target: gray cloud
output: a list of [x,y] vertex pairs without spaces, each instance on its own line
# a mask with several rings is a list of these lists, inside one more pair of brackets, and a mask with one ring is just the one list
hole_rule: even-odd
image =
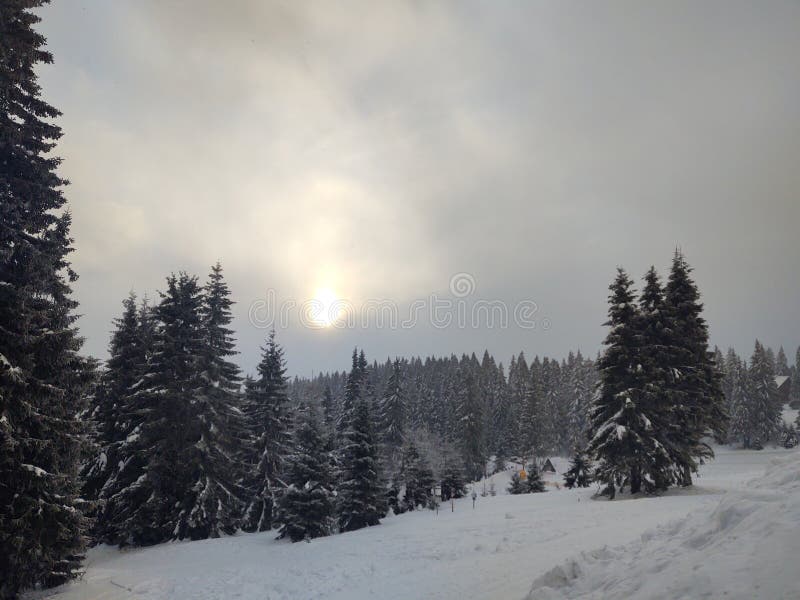
[[388,297],[402,303],[445,289],[453,272],[472,272],[478,283],[477,296],[502,300],[534,299],[554,324],[548,332],[519,330],[311,331],[295,328],[281,333],[293,373],[345,366],[352,344],[364,345],[371,356],[489,350],[504,358],[518,350],[559,355],[574,347],[594,352],[603,336],[606,287],[618,263],[638,277],[652,261],[665,270],[675,244],[685,249],[704,294],[714,342],[748,349],[754,337],[793,349],[800,341],[797,308],[800,303],[798,223],[800,219],[800,83],[795,70],[800,48],[800,8],[795,2],[613,3],[592,4],[384,2],[253,2],[59,2],[40,11],[56,65],[41,70],[46,97],[64,111],[65,137],[60,147],[75,224],[77,284],[88,351],[103,355],[111,320],[129,288],[154,295],[168,271],[184,269],[204,275],[213,261],[222,260],[236,296],[242,365],[252,369],[262,333],[246,323],[247,305],[273,287],[284,297],[306,298],[323,284],[356,301]]

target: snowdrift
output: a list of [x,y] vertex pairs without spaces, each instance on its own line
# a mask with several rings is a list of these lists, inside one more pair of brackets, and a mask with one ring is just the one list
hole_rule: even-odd
[[582,553],[535,579],[527,600],[551,600],[569,598],[694,599],[698,598],[783,599],[800,599],[800,579],[798,573],[800,550],[800,452],[794,451],[785,456],[773,459],[763,476],[751,481],[743,490],[727,492],[714,511],[694,512],[684,518],[643,534],[640,540],[623,547],[599,549]]

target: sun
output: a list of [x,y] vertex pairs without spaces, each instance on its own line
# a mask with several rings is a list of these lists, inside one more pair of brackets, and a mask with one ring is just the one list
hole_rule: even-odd
[[324,328],[330,327],[336,323],[344,314],[344,303],[331,288],[323,287],[317,289],[312,300],[309,303],[307,314],[313,325]]

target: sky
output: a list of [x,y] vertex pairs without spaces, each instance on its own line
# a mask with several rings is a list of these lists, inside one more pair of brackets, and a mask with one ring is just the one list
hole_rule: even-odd
[[[129,291],[156,299],[167,275],[183,270],[205,279],[211,265],[220,260],[236,302],[234,323],[242,368],[252,373],[268,328],[274,324],[292,375],[347,368],[353,346],[363,347],[369,358],[490,351],[502,362],[517,352],[562,357],[571,349],[594,355],[602,346],[608,289],[617,266],[624,266],[638,282],[652,263],[665,276],[677,246],[695,269],[714,343],[750,354],[755,337],[791,355],[800,343],[800,194],[800,2],[427,2],[144,0],[59,0],[37,11],[56,64],[39,69],[44,98],[63,112],[59,152],[74,220],[76,285],[86,352],[104,359],[112,323]],[[330,307],[332,326],[317,313],[335,299],[343,302]]]

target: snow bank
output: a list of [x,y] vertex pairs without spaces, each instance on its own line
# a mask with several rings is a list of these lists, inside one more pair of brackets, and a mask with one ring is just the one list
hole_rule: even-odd
[[773,459],[765,474],[739,490],[727,492],[713,511],[702,510],[642,535],[640,540],[623,547],[599,549],[582,553],[536,579],[527,598],[531,600],[551,600],[569,598],[741,598],[800,599],[800,580],[797,576],[798,557],[800,553],[800,452],[794,451],[782,457]]

